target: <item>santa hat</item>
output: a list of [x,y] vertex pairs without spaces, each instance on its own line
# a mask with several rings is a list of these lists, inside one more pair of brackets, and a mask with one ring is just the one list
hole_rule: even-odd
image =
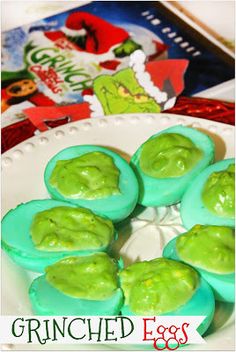
[[[47,31],[43,34],[48,38],[53,41],[57,41],[58,39],[67,38],[69,37],[75,49],[89,53],[102,55],[110,51],[114,46],[119,45],[129,38],[129,33],[124,29],[110,23],[95,15],[85,12],[78,11],[70,14],[67,18],[65,22],[65,26],[61,27],[56,31]],[[85,48],[80,48],[70,37],[85,36],[86,34]]]
[[[163,110],[169,109],[174,106],[176,100],[176,96],[180,94],[184,88],[184,81],[183,79],[184,73],[188,65],[188,60],[182,59],[171,59],[160,61],[151,61],[145,64],[146,56],[142,50],[137,50],[131,54],[129,66],[133,69],[136,78],[139,83],[144,89],[148,95],[152,97],[159,105],[163,106]],[[168,83],[168,86],[165,84]]]
[[[114,46],[122,43],[129,38],[129,33],[124,29],[112,24],[101,18],[95,15],[85,12],[78,11],[70,14],[66,20],[65,25],[63,29],[66,35],[74,36],[87,34],[86,45],[86,51],[88,52],[100,54],[106,53],[108,51]],[[93,37],[95,32],[95,38]],[[90,32],[92,33],[90,36]]]

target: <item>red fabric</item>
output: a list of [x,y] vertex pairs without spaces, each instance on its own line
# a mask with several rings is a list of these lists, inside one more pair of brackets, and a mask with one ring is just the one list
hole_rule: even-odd
[[170,109],[165,111],[165,113],[169,113],[185,115],[197,117],[206,119],[227,124],[234,125],[235,123],[235,103],[227,102],[222,101],[213,99],[185,97],[183,96],[177,99],[175,106]]
[[[34,136],[37,129],[31,122],[29,119],[27,119],[14,124],[13,124],[2,129],[2,139],[1,152],[3,153],[9,149],[22,142],[25,140],[30,138]],[[64,124],[68,123],[69,118],[65,117],[57,120],[46,121],[47,125],[51,128],[57,127]]]
[[[55,106],[53,107],[42,107],[32,108],[26,109],[25,114],[29,118],[14,124],[5,127],[1,130],[2,142],[1,148],[1,152],[3,153],[16,145],[29,138],[34,136],[36,130],[41,127],[43,131],[47,130],[49,128],[54,128],[72,121],[76,121],[82,119],[90,117],[90,111],[89,107],[87,103],[81,103],[83,104],[78,104],[59,107]],[[37,124],[40,127],[36,127]]]
[[158,87],[162,90],[166,80],[169,80],[175,92],[175,95],[179,95],[184,88],[184,74],[187,68],[189,61],[184,59],[174,60],[176,59],[167,59],[169,60],[157,61],[153,61],[149,62],[145,65],[147,71],[151,76],[154,85]]
[[27,119],[8,126],[3,128],[1,131],[1,152],[3,153],[9,149],[29,138],[34,136],[34,133],[36,129],[36,127]]
[[[165,113],[170,113],[193,116],[233,125],[235,120],[235,104],[218,100],[200,98],[182,97],[184,96],[178,98],[175,106],[171,109],[165,111]],[[47,109],[48,114],[43,117],[47,116],[46,120],[43,121],[43,124],[52,128],[68,122],[70,120],[67,116],[73,113],[73,118],[77,117],[79,119],[85,118],[90,116],[90,111],[87,103],[77,104],[68,106],[58,107],[33,108],[27,109],[32,118],[32,120],[36,110],[43,109],[45,115]],[[34,125],[29,119],[27,119],[6,127],[2,129],[2,153],[13,147],[19,143],[33,136],[37,128]],[[53,118],[55,117],[54,113],[57,113],[57,119]],[[51,115],[52,119],[49,119]],[[41,115],[40,122],[42,119]]]

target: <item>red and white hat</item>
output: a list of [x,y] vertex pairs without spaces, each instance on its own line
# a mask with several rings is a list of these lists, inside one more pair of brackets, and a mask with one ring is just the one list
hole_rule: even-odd
[[[130,55],[130,60],[129,65],[135,73],[135,76],[140,86],[144,88],[145,92],[159,104],[162,110],[166,110],[172,108],[175,103],[177,95],[181,93],[184,88],[184,73],[188,65],[188,60],[182,59],[171,59],[160,61],[152,61],[145,63],[146,57],[142,50],[137,50]],[[95,94],[91,95],[84,95],[84,100],[90,104],[91,113],[91,117],[99,117],[104,115],[103,108]]]
[[176,96],[180,94],[184,88],[184,73],[188,65],[188,60],[182,59],[171,59],[160,61],[152,61],[145,63],[146,57],[142,50],[137,50],[130,55],[130,61],[129,66],[133,69],[136,78],[139,83],[144,89],[148,95],[152,97],[157,103],[163,107],[162,110],[170,109],[174,105],[176,100]]

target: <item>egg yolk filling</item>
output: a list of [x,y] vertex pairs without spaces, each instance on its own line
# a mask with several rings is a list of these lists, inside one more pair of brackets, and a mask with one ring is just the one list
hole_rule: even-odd
[[202,193],[202,200],[205,207],[212,213],[222,217],[228,217],[233,218],[235,213],[235,165],[231,164],[227,169],[217,172],[213,172],[208,178],[203,188]]
[[143,146],[140,157],[140,167],[145,174],[152,177],[157,178],[179,177],[184,175],[190,171],[198,162],[203,157],[203,151],[196,147],[194,143],[188,138],[180,134],[174,133],[165,133],[151,139],[146,142]]
[[107,246],[114,237],[114,228],[111,221],[95,215],[89,209],[66,207],[60,206],[62,207],[56,207],[37,213],[33,219],[30,230],[32,241],[37,249],[45,251],[61,251],[98,249],[98,248]]
[[135,263],[120,272],[120,276],[121,282],[121,286],[124,292],[126,305],[127,304],[132,312],[138,315],[156,315],[166,313],[175,310],[190,300],[199,285],[199,277],[196,271],[190,267],[176,261],[162,258],[158,258],[153,260]]
[[56,165],[52,172],[49,182],[51,186],[57,189],[59,193],[69,198],[90,199],[99,199],[120,194],[119,185],[119,178],[120,172],[114,163],[113,158],[106,154],[101,152],[92,152],[90,153],[84,154],[78,157],[67,160],[61,160],[57,161]]
[[114,294],[118,287],[117,266],[114,260],[104,253],[97,253],[92,255],[80,257],[70,257],[63,259],[56,263],[46,268],[46,279],[50,285],[67,295],[77,298],[92,300],[105,300],[109,298]]
[[232,228],[221,226],[211,226],[195,225],[192,229],[183,235],[179,236],[176,241],[176,247],[177,253],[180,259],[190,264],[214,273],[223,274],[233,273],[234,269],[235,253],[234,254],[235,240]]

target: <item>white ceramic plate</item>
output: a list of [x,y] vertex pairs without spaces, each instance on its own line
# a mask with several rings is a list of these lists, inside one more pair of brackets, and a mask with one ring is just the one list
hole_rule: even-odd
[[[164,129],[177,124],[181,124],[194,127],[204,132],[212,137],[216,145],[216,160],[222,159],[234,156],[234,127],[202,119],[170,114],[132,114],[130,115],[118,115],[102,118],[85,120],[58,127],[28,140],[18,145],[5,153],[2,158],[2,216],[9,210],[20,203],[35,199],[49,198],[43,180],[44,169],[49,159],[63,148],[78,144],[93,144],[105,146],[115,150],[128,160],[138,147],[142,143],[150,136]],[[126,264],[138,260],[146,260],[161,256],[162,248],[169,240],[182,231],[181,221],[179,215],[178,206],[158,208],[148,208],[143,212],[130,220],[129,224],[122,227],[122,238],[114,245],[114,253],[120,253],[124,259]],[[3,253],[2,258],[2,315],[32,315],[27,292],[34,275],[18,267]],[[206,338],[207,345],[189,346],[187,350],[234,350],[233,304],[217,304],[214,321]],[[58,350],[58,347],[48,346],[10,345],[2,348],[14,350],[30,350],[35,349]],[[104,350],[117,349],[128,350],[133,346],[101,345],[95,347]],[[61,345],[60,348],[64,350],[85,350],[85,346],[79,345]]]

